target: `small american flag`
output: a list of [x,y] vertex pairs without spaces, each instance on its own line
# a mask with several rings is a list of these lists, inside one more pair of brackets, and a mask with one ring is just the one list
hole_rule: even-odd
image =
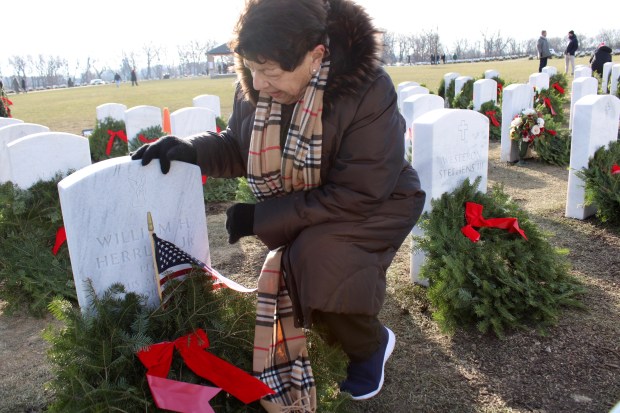
[[159,277],[159,282],[162,290],[164,289],[167,282],[174,279],[181,279],[195,268],[201,270],[213,280],[213,288],[216,289],[227,287],[242,292],[252,292],[257,290],[247,288],[235,282],[224,276],[214,269],[182,250],[174,244],[160,238],[153,232],[155,255]]

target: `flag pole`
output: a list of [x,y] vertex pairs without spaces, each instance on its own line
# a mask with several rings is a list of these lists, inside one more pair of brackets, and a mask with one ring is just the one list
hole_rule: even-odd
[[153,261],[155,278],[155,283],[157,287],[157,291],[161,303],[162,299],[162,292],[160,282],[160,277],[158,269],[153,235],[154,233],[154,227],[152,217],[150,212],[147,212],[147,221],[150,241],[152,252]]

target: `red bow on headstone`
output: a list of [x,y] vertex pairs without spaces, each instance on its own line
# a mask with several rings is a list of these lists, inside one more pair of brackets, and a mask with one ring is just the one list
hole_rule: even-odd
[[484,227],[504,229],[512,233],[519,233],[523,238],[527,240],[524,230],[520,229],[516,218],[494,218],[486,219],[482,217],[483,206],[479,204],[471,202],[466,202],[465,215],[467,224],[460,229],[462,233],[473,242],[478,242],[480,238],[480,234],[472,227]]
[[552,87],[557,90],[560,94],[564,94],[564,89],[556,82],[552,84]]
[[106,155],[110,156],[114,140],[115,136],[116,137],[120,138],[123,142],[127,143],[127,137],[124,130],[115,131],[109,130],[107,132],[110,136],[107,144],[106,151]]
[[614,164],[611,169],[611,174],[614,175],[620,174],[620,166],[619,166],[616,164]]
[[[210,346],[206,332],[198,328],[195,332],[181,337],[172,342],[163,342],[152,345],[138,352],[137,356],[147,369],[147,376],[152,394],[158,407],[179,412],[197,412],[201,406],[198,402],[209,395],[200,394],[193,397],[197,389],[191,383],[175,382],[174,388],[167,386],[158,386],[162,382],[156,378],[165,379],[170,370],[174,347],[180,353],[187,366],[197,375],[213,383],[240,400],[247,404],[260,399],[268,394],[274,394],[273,390],[256,378],[212,354],[205,351]],[[211,388],[207,391],[212,398],[217,392]],[[198,386],[208,389],[206,386]]]
[[486,111],[485,114],[489,117],[491,121],[494,126],[499,127],[500,125],[500,124],[496,118],[495,116],[496,112],[497,111]]
[[550,99],[547,97],[545,97],[544,100],[544,104],[549,108],[552,115],[555,116],[556,114],[556,113],[553,108]]
[[64,226],[62,226],[57,229],[55,241],[52,251],[53,255],[57,255],[59,249],[66,240],[66,232]]

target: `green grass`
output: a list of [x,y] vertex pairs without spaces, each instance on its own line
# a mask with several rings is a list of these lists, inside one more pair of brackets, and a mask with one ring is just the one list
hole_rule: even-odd
[[[140,105],[150,105],[162,108],[168,107],[171,113],[181,108],[192,106],[192,98],[202,94],[212,94],[220,96],[221,102],[222,117],[227,120],[231,113],[235,78],[211,79],[207,77],[199,77],[153,81],[141,81],[139,87],[132,87],[129,82],[122,83],[120,89],[112,84],[51,90],[9,96],[14,104],[12,108],[13,116],[26,122],[35,123],[47,126],[53,131],[81,134],[82,130],[94,128],[96,121],[96,106],[107,103],[121,103],[129,108]],[[507,83],[526,83],[532,73],[537,72],[538,60],[517,59],[518,60],[440,65],[389,67],[387,69],[395,85],[404,81],[416,81],[436,93],[443,75],[450,71],[480,79],[486,69],[496,69]],[[561,73],[564,69],[564,59],[551,59],[548,64],[557,67]],[[587,64],[587,58],[578,58],[575,64]]]

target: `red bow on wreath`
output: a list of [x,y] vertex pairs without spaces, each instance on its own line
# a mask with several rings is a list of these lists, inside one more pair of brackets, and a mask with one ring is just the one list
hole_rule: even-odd
[[152,143],[158,140],[160,138],[156,138],[150,139],[147,138],[143,135],[141,133],[138,137],[139,141],[143,142],[144,143]]
[[67,240],[66,233],[64,226],[57,228],[54,246],[53,245],[52,251],[53,255],[57,255],[58,252],[63,243]]
[[484,227],[504,229],[512,233],[519,233],[523,238],[527,240],[527,238],[523,230],[519,228],[518,222],[516,218],[492,218],[486,219],[482,217],[483,206],[479,204],[471,202],[466,202],[465,215],[467,224],[460,229],[462,233],[473,242],[478,242],[480,238],[480,234],[472,227]]
[[553,108],[550,99],[547,97],[546,96],[543,100],[545,105],[549,108],[552,115],[555,116],[556,114],[556,113]]
[[614,175],[620,174],[620,166],[619,166],[616,164],[614,164],[611,169],[611,174]]
[[564,94],[564,89],[556,82],[552,84],[552,87],[557,90],[560,94]]
[[485,113],[490,119],[492,123],[495,127],[499,127],[500,125],[500,124],[496,118],[495,116],[496,112],[497,111],[486,111]]
[[107,144],[106,151],[106,155],[110,155],[114,141],[115,137],[116,137],[120,138],[123,142],[127,143],[127,137],[124,130],[114,131],[110,130],[106,130],[110,137]]
[[205,411],[205,399],[207,403],[220,389],[165,379],[171,366],[173,351],[176,347],[186,364],[194,373],[220,387],[246,404],[256,401],[269,394],[274,394],[274,391],[261,381],[233,365],[206,351],[209,347],[209,341],[206,332],[199,328],[195,332],[181,337],[172,342],[163,342],[152,345],[138,352],[137,356],[147,369],[147,377],[152,394],[158,408],[186,413],[200,412]]

